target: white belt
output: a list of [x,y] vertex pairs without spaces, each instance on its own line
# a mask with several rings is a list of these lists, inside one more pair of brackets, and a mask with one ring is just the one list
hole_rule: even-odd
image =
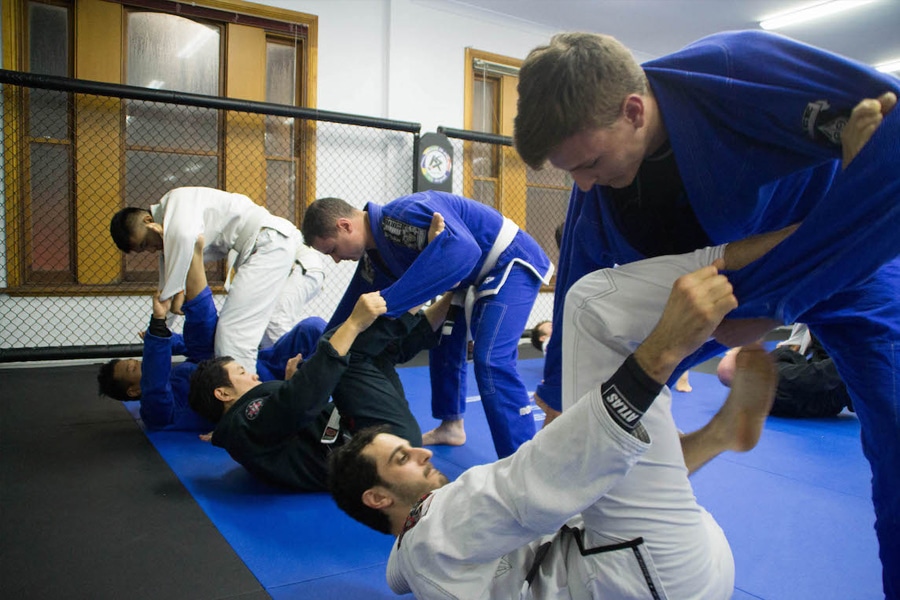
[[520,229],[511,219],[504,217],[503,223],[478,275],[473,283],[473,286],[478,286],[492,269],[496,266],[498,260],[503,251],[507,249],[514,239]]

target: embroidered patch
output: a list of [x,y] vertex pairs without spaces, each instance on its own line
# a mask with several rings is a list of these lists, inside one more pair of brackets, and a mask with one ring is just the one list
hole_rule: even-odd
[[251,401],[245,409],[245,417],[249,420],[254,420],[258,415],[264,403],[264,399],[262,398]]
[[802,126],[810,139],[828,142],[835,145],[841,145],[841,133],[843,128],[849,120],[849,115],[840,113],[833,109],[827,100],[819,100],[808,104],[804,110],[802,118]]
[[392,243],[412,249],[417,250],[422,250],[425,246],[427,242],[427,229],[417,227],[390,217],[384,217],[382,220],[382,230],[386,239]]
[[398,548],[402,541],[403,537],[407,531],[413,528],[426,513],[434,496],[429,491],[414,505],[406,519],[404,525],[403,530],[400,535],[398,541]]

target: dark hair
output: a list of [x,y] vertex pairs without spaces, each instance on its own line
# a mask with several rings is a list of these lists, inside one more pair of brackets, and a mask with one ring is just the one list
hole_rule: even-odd
[[565,220],[559,224],[555,230],[554,234],[555,240],[557,247],[557,249],[561,249],[561,242],[564,230],[565,224]]
[[231,356],[223,356],[201,361],[190,378],[189,405],[194,411],[211,422],[216,423],[220,420],[224,411],[224,404],[215,395],[215,389],[222,387],[231,387],[232,383],[224,365],[235,361]]
[[135,207],[127,207],[114,214],[110,223],[110,233],[116,246],[122,251],[127,253],[132,250],[130,242],[132,234],[135,232],[138,223],[145,213],[149,214],[149,210]]
[[365,491],[377,485],[386,485],[377,473],[377,466],[371,458],[361,453],[371,443],[378,434],[390,432],[389,426],[383,424],[364,428],[355,433],[350,441],[332,453],[329,459],[329,490],[338,507],[354,519],[379,532],[391,534],[391,521],[384,512],[364,504],[362,497]]
[[552,321],[546,320],[538,322],[531,330],[530,339],[533,346],[537,349],[542,351],[543,349],[542,340],[541,342],[540,338],[543,334],[540,329],[541,326],[547,323],[549,323]]
[[97,376],[99,390],[99,394],[121,401],[126,401],[135,399],[137,398],[130,398],[127,394],[127,386],[124,381],[115,378],[115,368],[121,359],[112,359],[101,366]]
[[353,216],[356,209],[343,199],[333,197],[319,198],[311,203],[304,212],[301,230],[306,245],[312,245],[317,238],[326,239],[332,237],[336,234],[338,218]]

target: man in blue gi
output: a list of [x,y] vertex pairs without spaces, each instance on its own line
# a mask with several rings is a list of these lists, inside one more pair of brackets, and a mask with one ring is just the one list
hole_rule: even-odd
[[[171,332],[165,324],[173,299],[160,301],[158,293],[153,295],[153,311],[148,329],[143,335],[142,359],[114,359],[102,365],[98,374],[98,383],[102,394],[121,401],[140,400],[140,417],[147,428],[210,432],[215,425],[192,411],[188,402],[190,379],[199,362],[213,357],[218,314],[206,277],[203,262],[201,236],[198,240],[187,276],[182,309],[185,317],[183,335]],[[287,368],[289,376],[302,358],[309,358],[325,328],[325,321],[318,317],[310,317],[298,323],[271,346],[258,352],[257,359],[257,372],[262,381],[285,379]],[[172,363],[172,357],[184,354],[185,362]]]
[[[383,206],[369,202],[362,211],[337,198],[323,198],[312,203],[305,213],[301,231],[308,244],[336,260],[360,261],[356,272],[328,327],[343,321],[362,293],[379,290],[387,303],[387,316],[396,316],[449,290],[455,290],[454,310],[448,318],[440,344],[430,352],[433,417],[442,421],[438,428],[423,435],[423,444],[464,444],[463,418],[466,405],[466,358],[467,332],[471,330],[474,341],[474,372],[498,457],[509,456],[536,432],[527,390],[516,369],[519,340],[542,284],[549,282],[553,267],[543,250],[528,234],[492,208],[469,199],[443,192],[428,191],[399,198]],[[429,244],[429,228],[442,227],[444,231]]]
[[[827,349],[847,385],[862,426],[863,448],[873,470],[873,494],[886,597],[900,599],[900,403],[897,367],[900,356],[900,261],[896,258],[900,186],[900,111],[894,111],[900,80],[864,65],[776,35],[756,31],[722,33],[702,39],[673,54],[638,65],[625,47],[608,35],[562,34],[531,52],[520,71],[515,147],[528,165],[538,169],[547,161],[572,173],[575,182],[565,222],[556,292],[554,327],[559,331],[566,290],[585,274],[616,264],[728,242],[802,221],[788,248],[784,244],[730,277],[740,304],[731,317],[773,319],[776,323],[806,322]],[[544,383],[538,389],[539,404],[560,410],[560,336],[550,337]],[[853,110],[866,124],[865,133],[849,143],[840,136]],[[723,347],[708,344],[693,360],[720,352]]]

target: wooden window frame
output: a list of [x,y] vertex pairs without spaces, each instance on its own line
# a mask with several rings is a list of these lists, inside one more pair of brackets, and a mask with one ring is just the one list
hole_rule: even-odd
[[[240,55],[230,43],[240,28],[260,28],[264,52],[266,36],[304,31],[303,47],[298,56],[298,106],[316,108],[316,97],[318,16],[236,0],[193,0],[190,4],[159,0],[37,0],[45,3],[70,7],[71,30],[70,71],[75,78],[116,84],[123,83],[125,60],[125,9],[137,8],[172,12],[200,20],[216,20],[224,29],[226,55],[222,67],[233,71]],[[106,230],[109,216],[121,207],[125,181],[119,177],[101,194],[92,191],[90,201],[79,201],[86,186],[81,174],[74,171],[71,184],[70,223],[74,282],[61,283],[41,276],[37,282],[31,275],[27,243],[31,227],[21,227],[30,205],[21,187],[27,185],[27,153],[20,160],[7,162],[6,169],[19,175],[6,178],[6,225],[7,287],[0,291],[15,296],[70,295],[118,295],[151,292],[154,286],[121,282],[122,269],[85,266],[84,258],[90,255],[121,256]],[[4,0],[2,10],[4,69],[24,71],[27,67],[27,0]],[[295,191],[297,212],[302,213],[315,196],[315,122],[300,121],[294,133],[299,165],[297,175],[299,181]],[[99,159],[110,163],[109,168],[120,169],[124,159],[123,109],[121,100],[110,98],[108,127],[118,138],[118,153],[108,148],[93,151],[71,143],[74,165]],[[14,92],[12,86],[4,86],[7,101],[6,124],[12,119],[23,119],[25,90]],[[227,98],[263,100],[264,82],[261,97],[247,97],[247,90],[236,84],[243,79],[225,73],[223,91]],[[27,131],[7,126],[6,147],[25,148]],[[229,183],[228,160],[222,160],[220,179],[229,190],[246,193],[257,200],[253,190],[233,189]],[[73,135],[78,137],[80,114],[76,105],[71,116]],[[214,18],[226,13],[235,16],[230,21]],[[223,131],[224,144],[228,144],[228,123]],[[91,35],[96,30],[104,30],[104,36]],[[93,227],[86,236],[83,227]],[[219,156],[227,157],[227,148]]]

